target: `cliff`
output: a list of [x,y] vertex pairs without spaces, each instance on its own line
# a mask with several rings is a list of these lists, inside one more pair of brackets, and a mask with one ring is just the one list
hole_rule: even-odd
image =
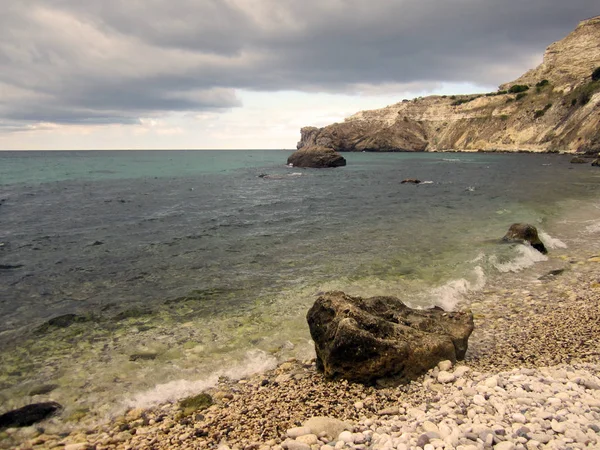
[[432,96],[408,100],[380,109],[359,112],[345,119],[344,123],[336,123],[323,128],[303,127],[298,149],[310,145],[318,145],[332,148],[338,151],[477,151],[600,152],[600,73],[594,72],[600,65],[600,16],[581,22],[575,30],[563,39],[549,46],[540,65],[514,81],[500,86],[499,91],[483,94],[448,96]]

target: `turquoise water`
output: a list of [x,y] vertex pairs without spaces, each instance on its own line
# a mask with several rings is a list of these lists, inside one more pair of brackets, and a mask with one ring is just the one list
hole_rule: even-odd
[[159,177],[178,177],[191,176],[206,173],[220,173],[248,167],[260,167],[281,162],[282,152],[264,151],[190,151],[174,150],[169,152],[161,151],[55,151],[33,152],[0,152],[0,184],[8,185],[18,183],[29,183],[34,184],[70,180],[100,180],[133,179]]
[[[66,405],[66,415],[80,412],[87,421],[132,404],[142,405],[180,396],[211,384],[219,374],[238,375],[264,369],[286,357],[312,355],[305,314],[319,292],[336,289],[359,295],[395,295],[417,308],[437,304],[450,310],[467,294],[495,280],[513,280],[515,276],[552,263],[562,252],[561,244],[573,247],[595,245],[594,226],[600,218],[597,200],[600,189],[600,171],[595,167],[569,164],[569,156],[517,154],[346,154],[347,167],[329,170],[286,168],[287,151],[133,151],[123,152],[0,152],[0,361],[0,397],[2,409],[50,398]],[[513,221],[536,224],[551,248],[549,260],[526,246],[501,244],[500,239]],[[50,320],[69,313],[78,317],[69,327],[44,326]],[[48,394],[31,396],[32,388],[49,384],[58,386]],[[400,183],[405,178],[418,178],[427,182],[417,186]]]

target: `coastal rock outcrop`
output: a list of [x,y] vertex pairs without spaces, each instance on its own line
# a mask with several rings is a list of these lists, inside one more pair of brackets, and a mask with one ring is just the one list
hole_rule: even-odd
[[515,223],[510,226],[508,231],[503,238],[503,241],[508,242],[514,242],[529,243],[534,248],[544,254],[547,254],[547,250],[545,246],[538,236],[538,232],[536,227],[529,224],[519,223]]
[[292,165],[295,167],[324,168],[345,166],[346,162],[345,158],[334,150],[332,148],[318,145],[314,145],[310,146],[307,146],[294,152],[287,160],[288,165]]
[[455,361],[464,358],[468,344],[468,339],[473,329],[473,317],[470,311],[446,312],[438,307],[426,310],[411,309],[395,297],[376,297],[368,298],[352,297],[338,291],[326,293],[319,297],[308,312],[307,319],[317,355],[317,368],[331,378],[342,378],[357,382],[370,383],[380,380],[388,380],[394,382],[406,382],[416,378],[443,360]]
[[600,16],[580,22],[577,28],[565,38],[549,46],[540,65],[514,81],[503,85],[496,92],[468,95],[438,96],[421,97],[400,102],[381,109],[359,112],[338,123],[321,128],[309,127],[302,128],[298,149],[313,145],[323,145],[338,151],[490,151],[587,152],[600,150],[600,79],[594,75],[600,66]]

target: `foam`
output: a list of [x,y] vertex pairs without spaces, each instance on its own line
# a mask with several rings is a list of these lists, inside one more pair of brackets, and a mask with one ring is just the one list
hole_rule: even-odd
[[590,225],[586,226],[585,231],[587,233],[596,233],[600,232],[600,221],[596,221],[598,222],[595,222]]
[[452,280],[441,286],[432,289],[430,293],[435,299],[435,304],[446,311],[450,311],[454,309],[459,302],[470,292],[481,290],[485,285],[487,280],[483,269],[480,265],[473,269],[472,273],[474,280],[470,282],[468,279],[464,278]]
[[123,402],[125,407],[135,407],[146,408],[163,403],[169,402],[173,402],[184,397],[197,394],[209,388],[216,386],[218,381],[219,377],[224,376],[236,380],[258,373],[264,372],[275,368],[277,364],[277,359],[263,351],[257,350],[251,350],[246,353],[245,359],[240,363],[229,368],[215,371],[206,377],[199,380],[189,380],[181,379],[162,384],[158,384],[149,390],[139,392],[128,398]]
[[544,232],[540,232],[539,235],[540,238],[545,245],[547,247],[551,249],[566,248],[567,248],[567,245],[563,242],[556,238],[554,238],[548,234]]
[[517,272],[532,266],[538,262],[547,261],[548,257],[539,252],[529,245],[520,244],[515,248],[519,254],[514,260],[503,263],[498,262],[496,257],[492,256],[490,259],[491,264],[499,271],[503,273],[513,272]]

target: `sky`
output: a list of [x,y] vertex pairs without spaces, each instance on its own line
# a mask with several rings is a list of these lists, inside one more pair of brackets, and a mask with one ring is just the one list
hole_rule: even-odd
[[0,150],[145,149],[294,149],[303,126],[322,126],[339,121],[360,110],[385,107],[405,99],[434,94],[455,94],[493,91],[541,62],[545,47],[569,34],[581,20],[600,14],[598,0],[131,0],[3,0],[0,18]]

